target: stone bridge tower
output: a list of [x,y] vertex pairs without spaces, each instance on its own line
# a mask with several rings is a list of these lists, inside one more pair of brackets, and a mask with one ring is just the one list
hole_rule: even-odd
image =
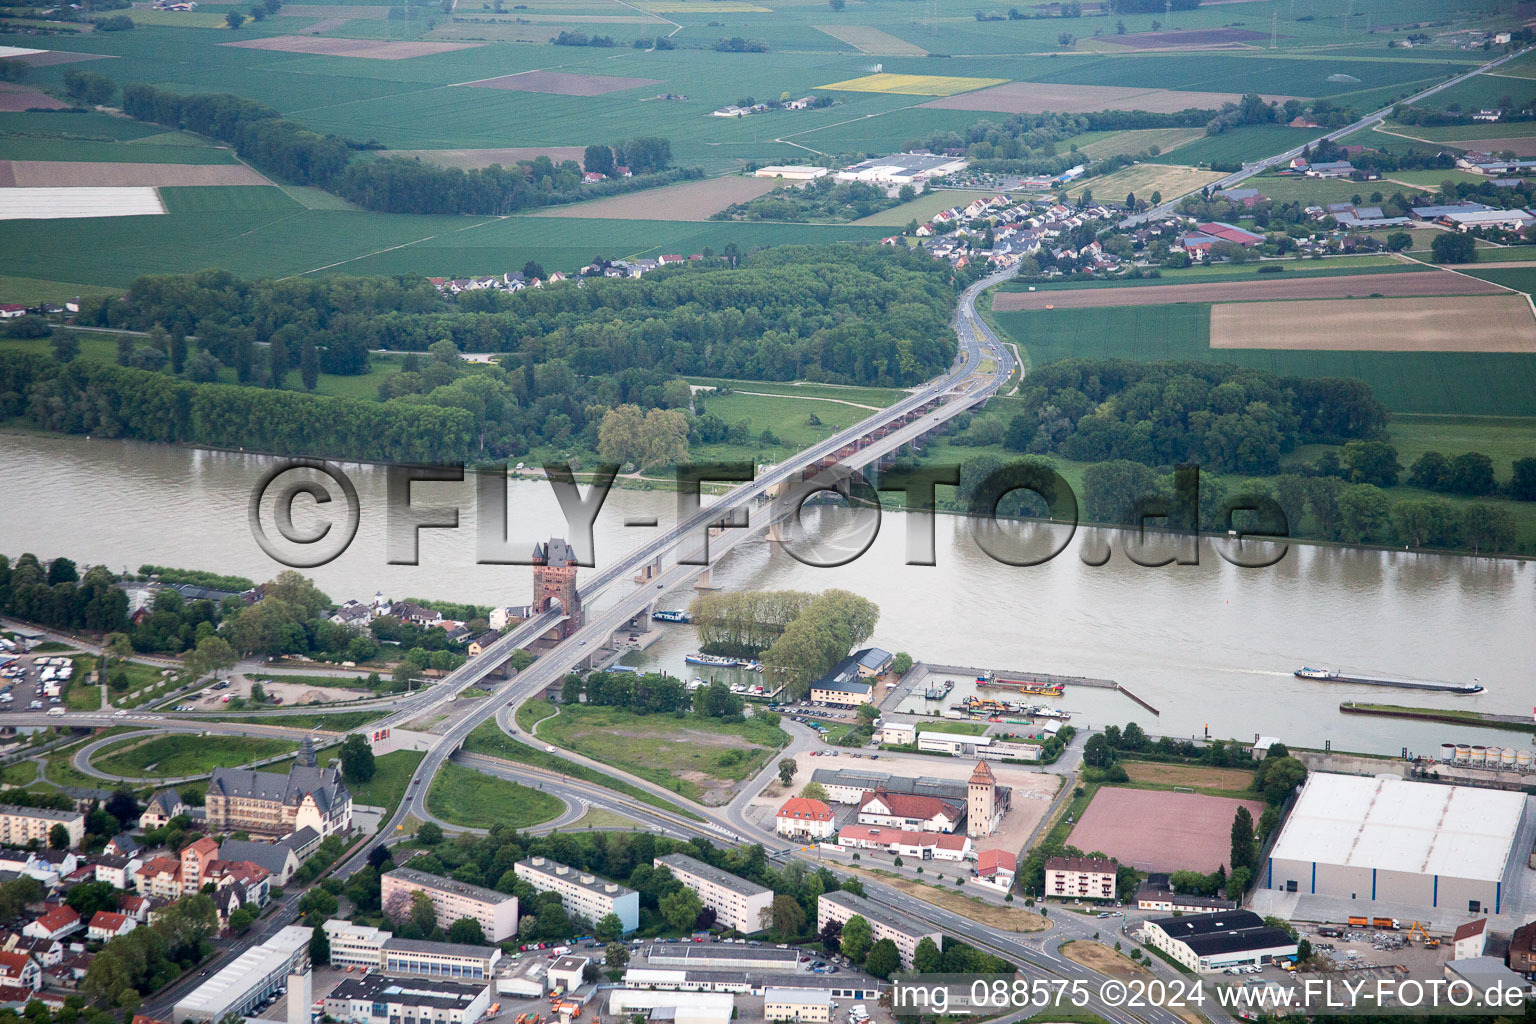
[[548,542],[535,544],[533,554],[534,564],[532,614],[536,615],[549,609],[556,601],[568,617],[558,629],[558,635],[563,639],[575,632],[581,626],[581,607],[576,585],[577,565],[575,552],[563,538],[551,538]]

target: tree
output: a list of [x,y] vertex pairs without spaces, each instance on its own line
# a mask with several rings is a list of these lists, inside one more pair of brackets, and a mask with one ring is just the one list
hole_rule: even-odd
[[818,936],[824,948],[830,953],[838,953],[841,947],[842,923],[830,918],[822,928]]
[[663,917],[671,928],[680,932],[692,931],[703,906],[697,892],[684,887],[680,888],[668,895],[661,898],[658,907]]
[[1411,465],[1407,482],[1409,486],[1432,490],[1445,490],[1450,474],[1450,460],[1439,451],[1426,451]]
[[61,824],[55,824],[49,831],[49,845],[51,849],[58,850],[70,849],[71,841],[68,830]]
[[344,776],[347,781],[356,785],[368,783],[374,777],[376,770],[375,756],[369,743],[362,734],[352,733],[346,737],[341,747],[340,758]]
[[1432,260],[1437,263],[1457,264],[1475,262],[1477,258],[1475,240],[1471,235],[1458,231],[1445,231],[1436,235],[1431,246]]
[[441,842],[443,838],[443,834],[441,828],[433,822],[427,822],[418,827],[415,834],[417,841],[424,845],[433,846]]
[[871,946],[864,963],[865,969],[869,974],[882,979],[887,979],[901,968],[900,954],[893,940],[887,938],[878,940]]
[[1161,205],[1163,196],[1160,191],[1154,191],[1149,198],[1151,205],[1155,207]]
[[481,924],[473,918],[465,917],[454,921],[448,931],[448,942],[470,945],[485,945],[486,939]]
[[1254,837],[1254,823],[1250,812],[1245,806],[1239,806],[1234,816],[1230,834],[1230,853],[1229,862],[1234,872],[1241,868],[1250,869],[1254,867],[1255,850]]
[[1486,551],[1511,550],[1514,546],[1516,533],[1514,517],[1507,509],[1479,502],[1467,506],[1464,511],[1462,531],[1466,545],[1476,554]]
[[917,945],[914,952],[914,970],[918,973],[939,973],[943,968],[943,957],[936,943],[930,937],[924,937]]
[[1083,753],[1083,763],[1091,767],[1100,768],[1107,768],[1114,763],[1116,754],[1103,733],[1094,733],[1085,743]]
[[628,948],[621,943],[614,943],[607,945],[605,952],[605,964],[609,969],[620,970],[626,967],[630,960],[630,954]]
[[1379,487],[1391,487],[1396,485],[1402,468],[1398,461],[1398,453],[1395,447],[1389,443],[1380,441],[1351,441],[1344,445],[1340,455],[1342,464],[1349,470],[1351,481],[1355,483],[1373,484]]
[[787,787],[791,785],[798,769],[798,764],[793,758],[785,758],[778,763],[778,776],[782,784]]
[[1252,877],[1252,868],[1245,866],[1234,868],[1227,880],[1226,887],[1227,898],[1240,904],[1244,898]]
[[307,391],[313,391],[317,388],[320,369],[320,363],[318,350],[312,338],[306,338],[301,349],[300,364],[300,373],[302,384]]
[[842,954],[857,964],[863,962],[872,945],[872,930],[868,920],[861,915],[854,914],[844,924],[840,935]]
[[1492,493],[1496,488],[1492,461],[1487,455],[1480,452],[1469,452],[1458,455],[1451,460],[1445,482],[1448,489],[1454,493],[1473,496],[1484,496]]
[[425,892],[418,890],[412,892],[407,924],[421,937],[430,936],[436,927],[436,911],[431,899]]
[[1385,239],[1385,244],[1390,251],[1397,252],[1405,250],[1412,245],[1412,236],[1406,231],[1397,231],[1388,234]]
[[65,896],[65,903],[79,914],[86,922],[98,912],[103,911],[112,912],[118,909],[118,891],[111,883],[102,881],[78,884],[72,887]]
[[[229,930],[236,935],[241,935],[247,932],[256,919],[256,913],[245,905],[241,905],[229,914],[228,921]],[[324,930],[317,927],[315,930]]]
[[588,145],[584,151],[583,168],[588,173],[602,174],[606,177],[613,177],[616,173],[616,167],[612,148],[607,145]]
[[246,16],[236,11],[229,11],[225,16],[225,21],[228,28],[232,30],[238,30],[246,20]]
[[329,965],[331,954],[328,937],[323,927],[313,928],[309,944],[309,954],[312,964],[319,966]]
[[59,330],[52,335],[50,342],[54,357],[61,363],[69,363],[79,354],[80,348],[78,339],[73,331]]
[[119,366],[132,366],[136,349],[135,339],[131,336],[125,334],[117,336],[116,347],[116,360]]
[[1528,501],[1536,500],[1536,457],[1523,457],[1513,461],[1510,495],[1517,500]]
[[623,923],[616,914],[610,913],[600,918],[594,925],[594,937],[601,941],[612,942],[620,937],[623,933]]
[[911,668],[913,664],[913,660],[910,654],[904,651],[895,653],[891,668],[891,673],[899,677],[906,674]]
[[108,77],[95,72],[74,69],[70,69],[63,74],[63,82],[67,96],[87,105],[103,105],[111,102],[117,90],[115,82]]
[[799,935],[806,922],[806,914],[799,901],[793,896],[786,894],[780,894],[775,896],[770,909],[770,917],[773,929],[779,937],[786,940]]

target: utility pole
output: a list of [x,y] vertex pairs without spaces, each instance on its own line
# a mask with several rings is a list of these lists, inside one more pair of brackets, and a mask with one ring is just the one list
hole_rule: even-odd
[[1173,27],[1171,21],[1171,0],[1165,0],[1165,26],[1171,31]]
[[1272,19],[1270,49],[1276,48],[1278,35],[1278,7],[1272,13]]

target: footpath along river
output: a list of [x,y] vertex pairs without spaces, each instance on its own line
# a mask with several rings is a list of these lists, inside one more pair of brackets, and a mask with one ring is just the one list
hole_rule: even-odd
[[[848,589],[877,602],[882,614],[871,643],[929,662],[1107,678],[1123,683],[1162,712],[1157,717],[1114,691],[1076,688],[1051,702],[1094,726],[1136,720],[1153,735],[1277,736],[1293,744],[1368,752],[1433,751],[1446,740],[1536,748],[1528,733],[1341,715],[1337,704],[1348,699],[1530,715],[1536,696],[1530,651],[1536,650],[1536,565],[1521,562],[1295,545],[1276,566],[1236,569],[1203,542],[1199,566],[1140,567],[1123,556],[1116,535],[1113,558],[1099,567],[1084,564],[1078,548],[1106,531],[1081,531],[1064,553],[1045,565],[1022,569],[995,562],[978,547],[964,518],[937,518],[937,567],[905,566],[905,516],[887,513],[874,546],[852,563],[836,569],[809,568],[765,541],[743,546],[715,571],[715,582],[732,588]],[[0,550],[14,557],[24,551],[131,570],[149,562],[267,579],[281,569],[254,542],[245,511],[253,488],[272,459],[131,442],[0,433]],[[345,555],[308,573],[334,599],[427,597],[487,604],[525,604],[532,581],[527,567],[476,565],[474,483],[416,485],[414,502],[462,507],[459,531],[423,531],[419,565],[388,565],[384,550],[384,470],[347,464],[362,504],[361,528]],[[615,490],[595,527],[599,564],[648,539],[650,529],[623,526],[627,517],[675,518],[677,498],[668,491]],[[568,532],[549,485],[531,480],[511,483],[510,537],[529,542]],[[1305,681],[1290,674],[1305,663],[1371,675],[1482,683],[1487,692],[1469,697]],[[634,661],[688,677],[699,674],[682,659],[696,644],[690,627],[664,627],[669,634]],[[684,607],[692,592],[667,596],[662,606]],[[842,519],[842,512],[811,512],[807,521]],[[295,517],[302,527],[309,512],[301,500]]]

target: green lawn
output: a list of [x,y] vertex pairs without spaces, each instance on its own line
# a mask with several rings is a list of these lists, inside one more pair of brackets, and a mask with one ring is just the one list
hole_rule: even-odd
[[1509,481],[1512,460],[1536,455],[1536,418],[1461,417],[1422,415],[1400,415],[1394,417],[1389,428],[1391,442],[1398,448],[1400,462],[1406,467],[1426,451],[1434,450],[1450,456],[1471,452],[1482,452],[1493,460],[1496,478],[1502,483]]
[[31,760],[19,760],[0,767],[0,785],[15,787],[23,787],[29,785],[37,779],[38,773],[38,764]]
[[546,700],[529,700],[517,708],[515,718],[518,728],[529,734],[535,734],[537,725],[545,719],[559,713],[559,708],[553,702]]
[[95,683],[88,684],[84,681],[87,674],[95,668],[96,660],[95,656],[84,655],[73,658],[74,672],[69,683],[62,693],[65,705],[69,711],[95,711],[101,709],[101,687]]
[[[587,766],[567,760],[557,754],[548,753],[541,747],[529,746],[509,736],[492,720],[479,725],[466,739],[464,746],[466,750],[549,770],[603,786],[649,804],[685,816],[701,820],[698,815],[649,791],[604,774]],[[523,707],[535,706],[547,702],[530,702]]]
[[1174,152],[1153,158],[1155,162],[1191,165],[1218,163],[1239,163],[1263,158],[1304,144],[1324,133],[1322,129],[1301,129],[1280,125],[1248,125],[1231,129],[1218,135],[1204,137],[1178,147]]
[[118,295],[123,289],[94,285],[86,285],[68,282],[42,280],[34,278],[0,275],[0,301],[32,306],[47,301],[61,305],[65,302],[77,298],[89,298]]
[[1322,179],[1299,176],[1262,175],[1248,180],[1241,186],[1255,188],[1263,195],[1277,202],[1299,202],[1311,205],[1323,205],[1330,202],[1347,202],[1358,196],[1367,202],[1372,194],[1379,192],[1386,198],[1398,191],[1402,191],[1411,199],[1419,194],[1412,188],[1397,185],[1390,181],[1357,182],[1346,179]]
[[92,759],[92,764],[101,771],[130,778],[157,776],[180,776],[207,773],[218,767],[235,767],[257,760],[293,752],[298,744],[285,740],[232,736],[205,735],[194,738],[184,734],[172,734],[144,741],[137,740],[105,748]]
[[916,732],[936,732],[978,736],[985,735],[989,723],[981,722],[949,721],[941,719],[930,721],[921,721],[916,724]]
[[[1032,287],[1037,291],[1071,290],[1089,288],[1143,287],[1185,283],[1239,280],[1267,281],[1295,277],[1324,277],[1423,271],[1424,265],[1405,263],[1383,253],[1315,259],[1294,259],[1282,262],[1270,260],[1260,264],[1219,263],[1196,265],[1182,269],[1160,268],[1157,278],[1121,278],[1081,281],[1074,280],[1031,283],[1013,279],[998,285],[997,291],[1027,291]],[[1283,266],[1279,273],[1259,273],[1259,266]]]
[[361,805],[386,807],[386,817],[392,813],[405,791],[410,779],[425,755],[422,751],[398,750],[375,758],[375,775],[369,782],[361,784],[349,784],[355,803]]
[[427,796],[427,806],[432,814],[448,822],[469,827],[486,828],[501,824],[523,829],[550,820],[561,814],[563,803],[554,796],[510,781],[487,776],[451,762],[445,762],[433,781]]
[[326,676],[320,675],[289,675],[265,673],[252,673],[248,678],[264,682],[286,683],[319,687],[330,687],[368,690],[367,677],[347,675]]
[[560,708],[560,714],[541,724],[538,737],[666,787],[690,799],[704,803],[707,794],[725,795],[734,784],[758,772],[777,749],[787,744],[789,737],[780,729],[753,719],[733,724],[693,716],[639,715],[609,707],[571,705]]
[[299,728],[310,728],[336,732],[346,732],[387,716],[390,712],[386,707],[378,710],[340,712],[329,714],[266,716],[218,716],[209,720],[222,722],[268,724],[277,724]]

